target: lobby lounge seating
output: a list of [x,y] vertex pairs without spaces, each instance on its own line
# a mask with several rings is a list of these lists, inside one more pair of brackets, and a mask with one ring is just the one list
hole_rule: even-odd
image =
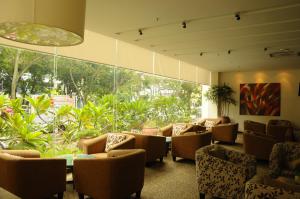
[[[96,156],[106,156],[106,152],[109,152],[106,150],[108,137],[109,135],[110,137],[109,133],[96,137],[97,138],[87,139],[83,140],[78,144],[80,149],[85,153],[88,154],[93,154]],[[120,142],[111,146],[110,149],[110,150],[119,149],[133,149],[135,144],[135,137],[132,135],[125,134],[121,133],[111,133],[112,136],[117,135],[122,135],[126,136],[126,138]]]
[[212,141],[214,144],[214,141],[219,141],[234,144],[236,140],[238,131],[238,123],[228,123],[226,124],[220,124],[212,127]]
[[212,132],[195,133],[197,132],[187,132],[187,133],[177,136],[172,136],[171,149],[172,153],[173,161],[176,161],[176,157],[182,157],[180,158],[195,160],[195,151],[200,148],[204,146],[212,144],[211,143]]
[[269,120],[268,124],[267,125],[267,131],[266,129],[267,134],[276,138],[278,142],[293,141],[294,141],[293,132],[293,127],[290,121],[286,120]]
[[194,124],[182,123],[173,124],[170,124],[164,127],[160,128],[160,134],[163,136],[168,137],[172,136],[176,134],[177,135],[183,134],[187,132],[198,132],[205,131],[206,128],[202,126]]
[[106,158],[78,159],[74,160],[74,178],[76,190],[79,194],[79,199],[83,199],[85,194],[95,199],[113,199],[128,198],[131,194],[136,193],[136,198],[140,198],[141,192],[144,184],[145,156],[145,151],[141,149],[129,149],[127,150],[113,150],[108,152]]
[[146,135],[142,134],[134,133],[126,133],[135,137],[135,149],[144,149],[146,152],[146,163],[155,161],[159,158],[162,163],[163,159],[163,158],[166,152],[166,138],[163,136]]
[[63,199],[63,193],[66,189],[66,159],[44,159],[40,158],[39,152],[35,151],[17,150],[1,150],[0,155],[0,187],[6,190],[23,199],[35,199],[48,198],[52,196],[57,194],[59,199]]
[[256,161],[254,157],[250,155],[244,154],[239,152],[226,149],[217,145],[212,145],[210,146],[203,147],[196,151],[196,176],[198,185],[198,189],[201,199],[204,199],[206,194],[214,197],[227,198],[244,198],[245,182],[253,177],[256,173]]
[[287,143],[279,143],[275,144],[273,148],[270,156],[269,167],[269,171],[268,175],[256,175],[250,180],[246,183],[245,195],[245,199],[254,199],[262,197],[266,198],[283,199],[300,199],[300,185],[295,183],[294,178],[295,170],[300,168],[300,143]]
[[266,124],[254,121],[249,120],[245,120],[244,123],[244,131],[248,131],[264,134],[266,134]]
[[273,147],[277,142],[277,141],[274,137],[265,135],[260,133],[252,132],[244,132],[243,135],[243,143],[244,152],[247,154],[254,155],[257,159],[262,160],[269,160],[269,157],[271,153]]

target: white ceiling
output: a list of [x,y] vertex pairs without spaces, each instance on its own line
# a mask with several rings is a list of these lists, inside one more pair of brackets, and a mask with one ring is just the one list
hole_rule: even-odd
[[[87,0],[86,29],[93,31],[155,51],[210,70],[222,72],[229,71],[238,71],[268,69],[300,68],[300,56],[295,56],[276,58],[271,58],[268,54],[284,49],[288,49],[300,53],[300,0],[294,0],[173,0]],[[239,12],[241,20],[237,21],[234,14]],[[186,21],[186,29],[182,28],[182,21]],[[143,35],[139,34],[138,29],[142,29]],[[231,53],[227,54],[229,49]]]

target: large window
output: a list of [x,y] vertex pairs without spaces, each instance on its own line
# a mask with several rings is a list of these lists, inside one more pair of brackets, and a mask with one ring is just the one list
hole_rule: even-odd
[[139,130],[145,127],[162,127],[170,123],[181,122],[190,122],[197,118],[201,117],[201,86],[197,84],[148,74],[119,67],[68,58],[51,54],[47,54],[2,46],[0,46],[0,109],[1,113],[0,122],[0,142],[4,147],[15,148],[32,148],[40,150],[46,156],[52,156],[61,153],[71,153],[78,150],[76,146],[78,139],[96,136],[103,133]]

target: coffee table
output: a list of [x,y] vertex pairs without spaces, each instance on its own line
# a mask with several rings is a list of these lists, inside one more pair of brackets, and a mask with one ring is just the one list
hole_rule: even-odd
[[165,155],[166,157],[170,149],[170,146],[172,138],[170,135],[170,137],[166,137],[165,148]]
[[57,158],[61,158],[66,159],[66,161],[67,173],[71,173],[72,177],[72,179],[71,180],[67,180],[68,185],[69,184],[73,184],[73,189],[74,187],[73,173],[74,159],[94,158],[96,157],[94,155],[84,154],[66,154],[64,155],[57,156]]

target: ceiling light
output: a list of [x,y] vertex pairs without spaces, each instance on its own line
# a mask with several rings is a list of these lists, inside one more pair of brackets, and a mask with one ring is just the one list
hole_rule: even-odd
[[202,52],[200,52],[200,56],[203,56],[204,53]]
[[141,29],[138,30],[139,34],[139,35],[143,35],[143,33]]
[[182,23],[182,28],[186,29],[187,27],[186,22],[184,20]]
[[267,51],[269,49],[266,47],[265,46],[264,51]]
[[231,54],[231,50],[227,50],[229,51],[226,53]]
[[8,0],[1,4],[0,11],[1,15],[0,20],[0,37],[19,42],[36,45],[49,46],[67,46],[76,45],[82,43],[84,38],[85,12],[86,0],[12,0]]
[[241,13],[236,13],[235,16],[236,20],[239,21],[241,19],[240,14]]

